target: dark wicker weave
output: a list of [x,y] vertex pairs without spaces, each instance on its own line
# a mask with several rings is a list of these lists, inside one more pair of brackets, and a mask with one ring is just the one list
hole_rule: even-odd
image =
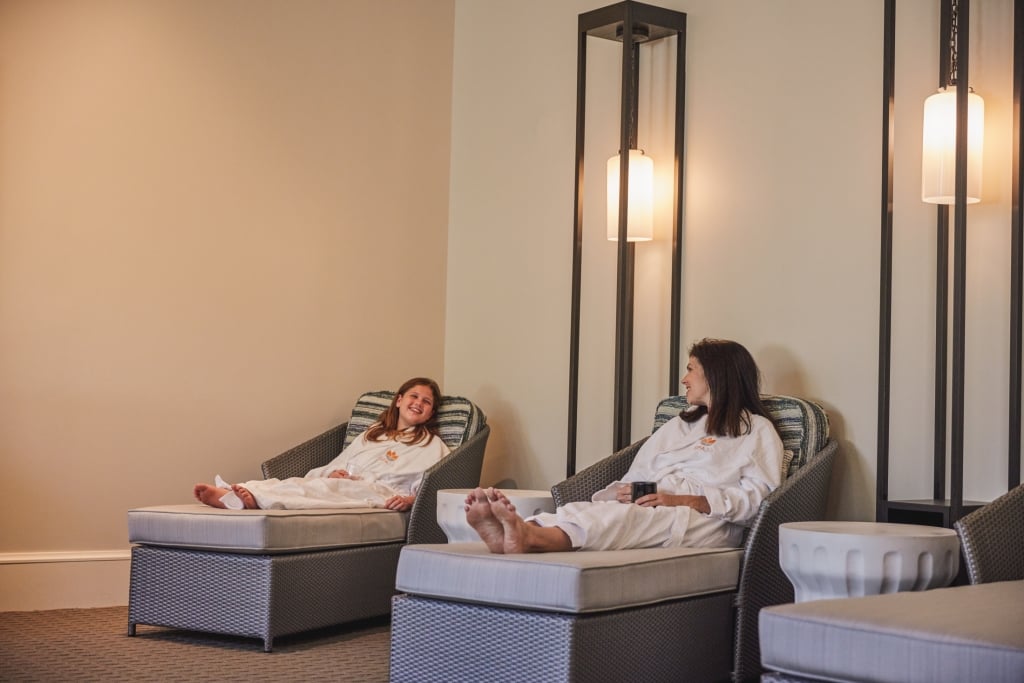
[[137,545],[133,547],[129,601],[129,635],[134,635],[137,623],[263,639],[264,649],[269,652],[276,637],[388,613],[401,543],[391,543],[314,552],[276,555],[250,555]]
[[[405,542],[376,544],[311,552],[259,555],[140,545],[133,546],[129,601],[129,635],[134,635],[137,623],[261,638],[266,652],[271,650],[274,637],[389,613],[395,584],[395,577],[400,548],[406,543],[443,543],[446,537],[436,520],[436,496],[439,489],[473,487],[478,485],[486,445],[491,429],[484,423],[477,432],[426,472],[409,516]],[[326,464],[341,452],[346,422],[262,464],[264,477],[302,476],[309,470]]]
[[542,681],[548,683],[576,681],[707,681],[727,679],[731,658],[731,593],[722,593],[632,609],[579,615],[504,608],[400,595],[393,599],[390,680],[394,683],[420,683],[428,681],[459,683]]
[[967,515],[955,523],[954,527],[960,537],[962,552],[966,563],[969,583],[975,584],[1024,579],[1024,485],[1020,485],[988,504]]
[[[746,538],[743,563],[736,590],[612,612],[585,614],[559,614],[403,596],[395,597],[393,610],[391,676],[393,681],[437,680],[656,681],[756,680],[761,672],[757,617],[761,607],[793,601],[793,588],[779,567],[778,524],[823,518],[837,443],[828,437],[828,418],[817,404],[788,397],[767,397],[766,404],[776,424],[785,419],[784,444],[807,462],[793,471],[781,486],[764,500]],[[645,438],[589,467],[550,489],[557,506],[589,499],[592,494],[624,476]],[[681,401],[674,397],[661,403],[676,410]]]

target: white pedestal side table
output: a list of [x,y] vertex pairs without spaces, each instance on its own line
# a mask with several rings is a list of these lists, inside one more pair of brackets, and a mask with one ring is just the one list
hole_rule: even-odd
[[907,591],[920,591],[949,585],[956,576],[959,565],[959,541],[954,530],[930,526],[887,523],[814,521],[781,524],[779,530],[780,566],[794,586],[796,602]]
[[[442,489],[437,492],[437,522],[447,536],[449,543],[462,542],[477,542],[482,541],[476,531],[466,522],[465,499],[472,489]],[[526,517],[544,512],[554,512],[555,508],[550,491],[519,489],[500,489],[512,503],[521,516]]]

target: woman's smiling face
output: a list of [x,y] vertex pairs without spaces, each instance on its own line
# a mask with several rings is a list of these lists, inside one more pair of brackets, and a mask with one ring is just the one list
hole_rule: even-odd
[[694,356],[690,356],[687,365],[687,373],[680,382],[686,387],[686,399],[688,404],[693,405],[701,405],[710,408],[711,398],[711,394],[710,389],[705,377],[704,370],[700,362]]

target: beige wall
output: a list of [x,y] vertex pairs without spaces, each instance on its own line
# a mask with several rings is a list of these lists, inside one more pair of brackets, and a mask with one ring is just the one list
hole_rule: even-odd
[[[760,361],[768,391],[808,396],[825,404],[841,445],[830,515],[852,519],[873,519],[877,412],[883,2],[805,0],[671,0],[656,4],[688,13],[686,205],[682,343],[708,336],[734,338],[746,344]],[[571,2],[468,0],[457,3],[449,244],[446,378],[488,399],[493,430],[483,479],[543,488],[564,475],[567,408],[577,13],[608,4],[597,0]],[[920,114],[923,100],[937,86],[937,3],[899,3],[897,213],[894,344],[892,497],[930,497],[931,379],[934,319],[934,209],[920,203]],[[1005,489],[1009,204],[1010,1],[1001,0],[975,4],[974,84],[988,102],[985,203],[971,208],[968,423],[967,494],[985,500]],[[592,357],[581,381],[581,465],[610,453],[612,302],[592,298],[610,294],[614,270],[606,265],[603,276],[585,282],[583,353]],[[588,141],[614,121],[617,94],[598,74],[615,81],[619,72],[594,38],[589,43],[588,94],[611,89],[612,96],[588,98]],[[645,244],[638,249],[638,318],[661,302],[651,289]],[[639,362],[647,362],[668,328],[638,326]],[[610,263],[607,243],[587,232],[584,270]],[[665,390],[638,378],[634,398],[645,417]],[[587,198],[604,197],[600,170]],[[614,133],[603,156],[616,152]]]
[[135,506],[190,501],[192,484],[219,473],[231,480],[257,477],[260,462],[338,422],[363,390],[394,386],[415,373],[443,377],[453,3],[397,0],[381,3],[304,0],[300,2],[91,0],[60,2],[12,1],[0,4],[0,422],[0,610],[127,603],[125,510]]

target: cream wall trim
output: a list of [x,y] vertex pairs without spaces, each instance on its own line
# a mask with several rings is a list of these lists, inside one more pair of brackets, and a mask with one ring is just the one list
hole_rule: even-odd
[[0,555],[0,612],[124,606],[128,604],[130,558],[127,551],[80,551],[74,552],[6,553]]
[[76,562],[125,561],[130,559],[130,550],[98,550],[94,551],[64,551],[21,553],[0,553],[0,565],[9,564],[30,564],[41,563]]

